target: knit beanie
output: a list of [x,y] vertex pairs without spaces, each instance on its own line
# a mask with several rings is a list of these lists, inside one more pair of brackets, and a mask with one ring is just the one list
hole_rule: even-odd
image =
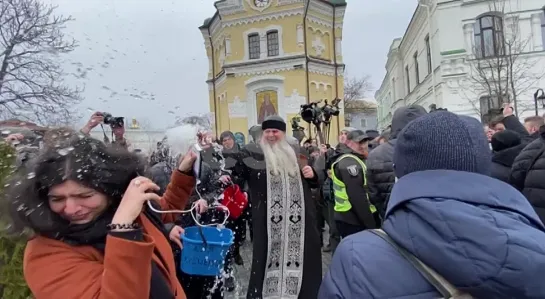
[[503,130],[505,131],[498,132],[493,135],[491,141],[492,149],[496,152],[513,147],[520,145],[522,141],[520,136],[517,132],[509,130]]
[[470,172],[486,175],[490,175],[491,167],[491,154],[485,134],[480,123],[476,119],[466,116],[461,116],[445,111],[441,111],[422,116],[410,122],[398,135],[393,158],[396,177],[400,178],[405,175],[413,172],[429,170],[452,170]]
[[284,120],[279,116],[274,115],[268,117],[262,122],[261,126],[263,131],[267,130],[268,129],[277,129],[281,131],[286,132],[286,124]]

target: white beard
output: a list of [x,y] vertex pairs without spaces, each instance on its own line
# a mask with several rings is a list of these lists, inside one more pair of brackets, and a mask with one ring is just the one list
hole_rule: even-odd
[[277,175],[284,171],[287,171],[289,175],[293,176],[299,173],[299,169],[298,160],[295,152],[288,142],[284,139],[285,140],[278,141],[272,145],[265,141],[261,140],[260,145],[263,151],[266,163],[268,169],[272,170],[273,174]]

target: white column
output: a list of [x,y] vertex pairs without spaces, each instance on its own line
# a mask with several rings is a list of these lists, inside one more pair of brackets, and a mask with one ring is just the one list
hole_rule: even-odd
[[342,55],[342,39],[340,37],[336,37],[335,44],[336,51],[335,55],[338,57]]
[[231,54],[231,39],[228,35],[225,39],[225,50],[226,48],[225,54],[228,56],[232,55]]
[[[214,63],[212,59],[213,54],[211,50],[210,51],[212,54],[208,56],[209,65],[209,69],[208,78],[212,78],[213,76],[212,71],[213,73],[213,63]],[[210,46],[207,46],[207,50],[210,49]]]
[[304,29],[302,24],[297,24],[297,28],[296,26],[297,32],[296,30],[297,34],[296,36],[297,38],[297,44],[300,46],[304,45],[304,33],[303,29]]
[[473,39],[474,33],[474,23],[468,23],[464,25],[464,34],[465,48],[468,54],[472,56],[473,56],[474,50],[474,37]]
[[260,58],[262,58],[262,59],[267,57],[267,34],[265,33],[260,33]]
[[541,21],[540,14],[533,14],[531,18],[531,26],[533,46],[533,50],[536,51],[542,51],[544,48],[542,37],[541,26]]

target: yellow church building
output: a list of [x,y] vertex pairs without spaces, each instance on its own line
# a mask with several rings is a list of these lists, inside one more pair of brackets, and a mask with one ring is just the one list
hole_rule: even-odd
[[[224,0],[215,2],[216,13],[199,27],[203,36],[209,61],[208,84],[209,88],[211,117],[216,134],[229,130],[235,133],[242,132],[246,137],[249,128],[262,122],[267,116],[276,114],[284,118],[288,124],[288,132],[291,136],[290,120],[299,113],[301,105],[321,100],[332,100],[343,97],[344,69],[341,46],[343,22],[346,6],[346,0]],[[336,145],[339,130],[344,124],[344,113],[341,109],[341,115],[332,119],[329,144]],[[306,128],[305,133],[307,137],[316,138],[315,129],[309,130],[308,124],[301,121],[300,125]]]

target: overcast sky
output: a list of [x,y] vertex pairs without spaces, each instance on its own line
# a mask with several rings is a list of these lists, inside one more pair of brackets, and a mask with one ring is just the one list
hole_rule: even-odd
[[[208,63],[201,34],[198,28],[204,19],[214,14],[213,0],[49,0],[58,6],[58,13],[69,15],[77,19],[69,24],[67,32],[77,40],[80,46],[67,57],[66,66],[74,75],[69,78],[68,83],[85,86],[84,100],[79,111],[87,118],[94,110],[110,112],[116,116],[135,117],[157,128],[163,128],[173,123],[175,115],[185,116],[208,112],[208,90],[205,82],[208,69]],[[385,72],[384,68],[387,52],[393,38],[402,36],[416,6],[417,0],[349,0],[344,24],[343,53],[349,76],[371,75],[374,88],[379,88]]]

